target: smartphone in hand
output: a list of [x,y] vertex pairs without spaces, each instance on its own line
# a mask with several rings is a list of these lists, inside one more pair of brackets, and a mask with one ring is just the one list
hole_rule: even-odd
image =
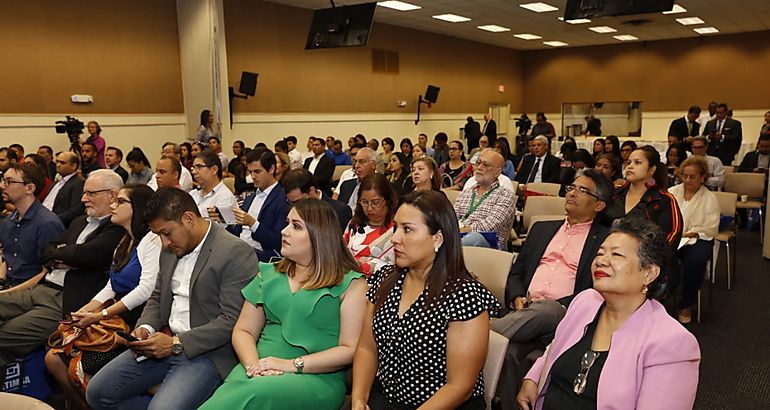
[[116,334],[121,337],[130,342],[136,342],[140,340],[137,338],[125,332],[121,331],[116,331]]

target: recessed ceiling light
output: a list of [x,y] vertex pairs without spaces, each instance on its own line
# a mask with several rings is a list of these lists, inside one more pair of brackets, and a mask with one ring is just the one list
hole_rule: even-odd
[[402,11],[410,11],[420,9],[423,7],[412,4],[404,2],[393,0],[389,0],[387,1],[376,2],[378,6],[380,6],[397,10]]
[[533,34],[528,33],[524,33],[522,34],[515,34],[514,37],[525,40],[535,40],[540,39],[543,37]]
[[568,43],[560,41],[546,41],[542,43],[553,47],[560,47],[567,46],[568,44]]
[[714,27],[701,27],[703,28],[698,28],[692,29],[696,32],[700,34],[706,34],[717,33],[720,31]]
[[601,34],[608,33],[617,32],[617,30],[611,27],[607,26],[597,26],[593,27],[589,27],[589,30],[593,31],[597,33],[603,33]]
[[540,2],[530,3],[518,5],[521,7],[527,9],[531,11],[540,13],[544,12],[557,11],[558,8],[548,4]]
[[453,14],[440,14],[442,15],[437,15],[431,16],[435,19],[437,19],[453,23],[470,21],[471,19],[466,17]]
[[687,10],[678,4],[674,4],[674,5],[672,9],[673,10],[661,12],[666,15],[670,14],[674,14],[683,13],[687,11]]
[[693,25],[706,23],[703,20],[697,17],[690,17],[688,18],[682,18],[676,19],[676,21],[683,25]]
[[612,36],[616,39],[622,41],[629,41],[638,40],[638,38],[632,35],[619,35],[615,36]]
[[510,31],[510,28],[500,26],[496,25],[483,25],[481,26],[477,26],[477,28],[483,30],[496,33],[499,32],[503,32]]
[[571,20],[566,20],[567,23],[572,24],[582,24],[589,23],[592,21],[589,19],[575,19]]

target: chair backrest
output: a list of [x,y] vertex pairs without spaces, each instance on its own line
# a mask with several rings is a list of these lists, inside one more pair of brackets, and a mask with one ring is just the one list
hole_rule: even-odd
[[731,192],[713,192],[717,199],[719,206],[721,215],[730,216],[734,216],[736,213],[736,205],[738,194]]
[[443,188],[441,191],[445,193],[450,202],[453,206],[455,203],[457,198],[461,192],[461,191],[451,189],[447,188]]
[[731,173],[735,173],[735,169],[734,167],[730,165],[731,166],[725,166],[724,169],[724,173],[726,174]]
[[484,396],[487,410],[491,410],[491,402],[494,397],[497,387],[503,365],[509,342],[507,338],[491,330],[490,330],[487,356],[483,370],[485,389]]
[[528,233],[534,224],[540,221],[560,221],[565,219],[565,214],[554,214],[552,215],[538,215],[532,216],[529,220],[529,224],[527,227],[527,231]]
[[518,181],[513,180],[511,181],[512,185],[512,190],[515,194],[518,193],[518,189],[519,183]]
[[552,183],[538,183],[534,182],[526,184],[527,191],[529,191],[551,196],[558,196],[561,186],[560,184]]
[[532,196],[527,199],[523,212],[523,226],[529,227],[531,218],[536,215],[565,215],[565,198],[554,196]]
[[0,392],[0,402],[4,403],[3,408],[22,410],[48,410],[46,409],[54,410],[48,404],[32,397],[24,396],[24,395]]
[[725,173],[725,180],[724,191],[736,193],[738,195],[747,195],[751,198],[763,197],[765,180],[765,175],[757,173]]
[[498,300],[501,304],[505,305],[505,290],[508,276],[514,258],[514,254],[496,249],[476,247],[463,247],[463,253],[465,264],[468,269]]
[[339,180],[343,172],[347,170],[352,168],[352,166],[350,165],[336,165],[335,168],[332,178],[333,182],[335,180]]
[[232,192],[234,193],[235,191],[234,184],[235,178],[233,177],[226,177],[222,179],[223,184]]

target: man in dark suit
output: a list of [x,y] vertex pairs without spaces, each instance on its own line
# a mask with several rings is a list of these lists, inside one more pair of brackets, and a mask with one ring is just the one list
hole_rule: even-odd
[[[254,277],[257,271],[257,258],[249,246],[226,232],[219,225],[201,217],[197,206],[190,195],[176,188],[159,188],[147,205],[145,213],[151,230],[160,236],[164,246],[160,259],[160,269],[154,290],[132,334],[138,340],[129,344],[130,350],[112,360],[93,377],[88,386],[87,399],[92,408],[147,408],[146,391],[156,385],[160,385],[149,404],[149,408],[188,409],[198,408],[213,392],[238,362],[231,343],[232,331],[244,302],[241,291]],[[137,359],[135,355],[143,356],[149,360]]]
[[311,145],[313,156],[306,159],[304,163],[303,168],[308,170],[315,178],[320,189],[327,195],[331,195],[332,179],[336,165],[335,161],[330,157],[325,155],[325,141],[320,138],[314,138]]
[[495,120],[490,118],[490,116],[487,112],[483,117],[485,122],[481,132],[482,134],[487,136],[489,140],[489,146],[492,147],[497,138],[497,128]]
[[118,174],[123,179],[124,184],[128,177],[128,171],[122,167],[121,164],[123,157],[122,150],[116,147],[111,146],[106,148],[105,153],[105,161],[107,168]]
[[531,150],[532,155],[525,155],[523,159],[520,171],[516,176],[516,180],[521,184],[525,184],[533,182],[537,182],[560,183],[560,160],[548,152],[548,139],[542,135],[534,137]]
[[319,199],[327,203],[334,209],[340,224],[341,230],[344,231],[348,224],[352,216],[352,211],[347,205],[335,200],[328,196],[323,194],[317,187],[316,183],[312,175],[305,169],[288,170],[282,178],[281,183],[287,199],[292,204],[303,199]]
[[757,173],[763,173],[767,174],[770,166],[770,134],[764,134],[759,137],[756,149],[755,151],[747,153],[744,157],[738,169],[738,172]]
[[83,214],[85,207],[81,200],[83,192],[84,182],[77,173],[80,164],[80,160],[76,153],[66,151],[61,153],[57,156],[56,163],[57,173],[61,174],[61,179],[55,184],[54,184],[43,202],[44,206],[53,211],[56,215],[60,217],[65,226],[69,226],[73,219],[78,216]]
[[107,273],[111,264],[114,250],[126,232],[119,226],[110,223],[111,206],[122,184],[120,177],[109,171],[94,171],[86,182],[83,198],[88,215],[75,218],[69,227],[59,239],[48,244],[42,251],[41,262],[45,269],[25,282],[12,288],[6,293],[0,294],[0,368],[13,359],[43,345],[67,313],[77,310],[88,302],[103,288],[109,277]]
[[246,158],[248,171],[254,181],[257,191],[247,197],[240,209],[234,210],[237,225],[228,227],[228,231],[239,237],[255,250],[260,261],[268,262],[272,257],[280,257],[281,243],[281,232],[286,226],[286,218],[289,212],[289,208],[284,191],[275,177],[276,167],[275,154],[268,150],[256,150],[250,152]]
[[334,195],[333,199],[341,202],[349,207],[351,211],[355,210],[359,194],[358,190],[360,185],[361,180],[375,173],[377,160],[377,155],[372,149],[365,147],[358,151],[354,160],[354,169],[356,177],[345,181],[340,184],[340,192]]
[[676,119],[671,122],[668,133],[668,137],[676,137],[677,143],[684,143],[688,151],[691,140],[691,138],[699,135],[700,125],[697,121],[701,113],[701,109],[699,106],[695,105],[689,108],[687,114],[684,116]]
[[742,139],[742,130],[739,122],[727,116],[728,108],[726,104],[721,103],[717,105],[716,116],[713,120],[708,121],[703,131],[703,135],[709,138],[708,155],[718,157],[724,165],[730,166],[735,156],[739,152]]
[[464,127],[464,135],[466,139],[467,143],[468,153],[475,148],[479,147],[479,140],[481,135],[482,135],[481,131],[480,124],[474,120],[472,116],[467,116],[467,122]]
[[608,229],[599,223],[597,215],[603,211],[613,192],[612,182],[599,171],[588,169],[568,186],[565,205],[566,219],[562,221],[542,221],[534,224],[510,272],[506,289],[506,298],[510,303],[511,312],[502,318],[493,320],[491,328],[507,337],[513,342],[526,342],[538,340],[545,344],[549,343],[572,298],[581,291],[592,287],[591,263],[600,245],[608,233]]

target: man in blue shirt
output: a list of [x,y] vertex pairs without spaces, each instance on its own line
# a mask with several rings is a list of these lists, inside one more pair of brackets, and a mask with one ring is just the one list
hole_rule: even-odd
[[54,213],[47,209],[37,200],[37,196],[44,187],[44,177],[41,170],[34,165],[23,164],[19,165],[14,164],[6,171],[0,184],[3,198],[6,202],[13,204],[16,209],[12,214],[0,223],[0,243],[3,248],[4,262],[0,264],[0,287],[4,288],[17,285],[27,280],[42,271],[40,258],[41,252],[45,245],[59,237],[64,231],[64,227],[59,218]]
[[334,140],[332,147],[332,149],[326,151],[325,154],[334,160],[335,165],[352,165],[352,161],[350,156],[343,152],[342,148],[342,144],[341,140]]

